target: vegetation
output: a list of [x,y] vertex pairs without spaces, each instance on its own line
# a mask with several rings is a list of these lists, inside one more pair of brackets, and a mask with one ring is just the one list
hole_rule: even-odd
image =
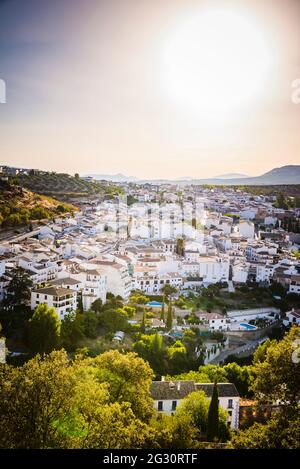
[[7,182],[0,181],[0,226],[4,228],[28,225],[35,220],[48,220],[66,213],[73,212],[77,210],[73,205],[60,202],[52,198],[47,197],[15,185],[10,184]]
[[57,348],[59,344],[61,323],[58,315],[53,307],[49,308],[44,304],[37,305],[37,307],[28,323],[28,340],[31,350],[36,353],[48,353]]

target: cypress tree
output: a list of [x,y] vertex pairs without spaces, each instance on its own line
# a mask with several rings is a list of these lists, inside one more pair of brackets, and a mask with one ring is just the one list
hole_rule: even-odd
[[160,320],[165,321],[165,305],[164,296],[163,298],[162,305],[161,309]]
[[166,324],[168,330],[170,330],[172,329],[173,321],[172,304],[170,300],[168,307],[167,317]]
[[145,333],[145,312],[144,312],[142,317],[141,330],[142,333]]
[[218,383],[214,382],[212,397],[210,403],[208,414],[207,431],[207,439],[208,441],[212,441],[219,436],[219,404],[218,395],[217,384]]

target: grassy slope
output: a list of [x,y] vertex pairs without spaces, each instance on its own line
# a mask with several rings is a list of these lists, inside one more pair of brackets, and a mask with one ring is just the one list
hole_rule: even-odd
[[17,181],[19,185],[32,191],[42,194],[51,195],[58,198],[77,197],[91,195],[106,195],[107,193],[118,192],[119,188],[111,185],[107,186],[100,182],[88,182],[78,178],[62,173],[47,173],[43,174],[37,173],[39,174],[25,175],[17,176]]
[[[3,228],[11,226],[22,226],[33,220],[44,218],[51,218],[60,214],[75,211],[76,207],[72,206],[71,204],[63,203],[53,198],[44,196],[18,186],[13,185],[0,181],[0,210],[2,225]],[[36,209],[41,209],[40,214]],[[38,215],[45,215],[45,217],[41,217]],[[19,217],[19,222],[17,217]]]

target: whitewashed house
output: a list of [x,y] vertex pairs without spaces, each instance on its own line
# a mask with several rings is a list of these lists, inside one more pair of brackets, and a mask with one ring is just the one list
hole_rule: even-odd
[[77,305],[77,292],[68,288],[51,286],[39,289],[35,289],[31,291],[31,309],[34,310],[37,306],[41,304],[45,304],[49,307],[54,307],[59,316],[62,321],[69,312],[76,311]]
[[[154,406],[157,411],[172,415],[185,397],[186,398],[191,392],[203,391],[208,398],[211,398],[214,384],[212,383],[204,383],[198,384],[191,380],[173,381],[153,381],[151,387],[151,395],[154,401]],[[233,383],[218,383],[217,386],[218,391],[219,405],[228,412],[228,424],[233,430],[237,430],[239,425],[239,395],[235,386]]]

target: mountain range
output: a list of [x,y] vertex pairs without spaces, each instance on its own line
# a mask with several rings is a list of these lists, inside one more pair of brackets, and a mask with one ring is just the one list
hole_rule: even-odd
[[270,185],[293,184],[300,184],[300,165],[287,165],[277,168],[275,168],[259,176],[251,177],[243,174],[235,173],[224,174],[211,178],[202,178],[204,179],[189,177],[180,178],[175,180],[167,179],[149,179],[145,180],[132,176],[128,176],[121,174],[112,175],[98,174],[88,174],[98,180],[104,180],[116,182],[152,183],[175,183],[181,185],[199,184],[222,185]]

